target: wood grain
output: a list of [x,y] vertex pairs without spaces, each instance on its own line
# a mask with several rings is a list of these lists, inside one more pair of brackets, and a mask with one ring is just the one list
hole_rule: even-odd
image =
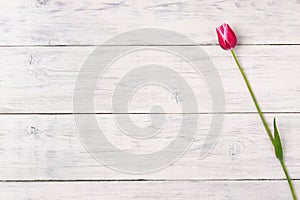
[[[282,200],[290,199],[287,184],[283,181],[245,181],[241,182],[221,181],[182,181],[178,182],[168,181],[149,181],[145,182],[141,181],[135,182],[125,181],[127,182],[50,182],[42,183],[38,182],[14,183],[0,183],[0,192],[5,199],[43,199],[47,200],[58,199],[72,199],[76,200],[85,199],[161,199],[173,199],[177,200],[186,199],[212,199],[216,200],[231,199],[237,199],[254,200],[258,199],[263,200],[267,200],[271,199]],[[296,187],[300,186],[300,181],[294,181]]]
[[[282,179],[284,175],[275,156],[270,142],[259,119],[258,114],[226,114],[223,129],[214,149],[204,158],[200,158],[200,150],[207,147],[203,144],[210,122],[210,116],[205,114],[199,115],[200,122],[195,140],[189,149],[180,159],[170,166],[156,172],[137,175],[112,170],[108,164],[104,165],[89,154],[80,141],[76,128],[73,115],[0,115],[0,155],[1,159],[0,168],[0,180],[86,180],[155,179],[170,179],[174,180],[187,179],[197,180],[216,179]],[[181,118],[181,114],[167,114],[168,125],[163,128],[161,133],[148,140],[150,146],[145,145],[139,141],[131,142],[121,138],[124,133],[120,132],[114,120],[114,116],[101,114],[96,116],[103,133],[113,145],[121,149],[125,146],[127,151],[135,153],[147,152],[158,146],[162,148],[168,145],[163,142],[172,140],[172,135],[177,134]],[[300,155],[298,150],[300,143],[299,126],[300,114],[268,114],[267,118],[270,123],[276,115],[283,143],[286,162],[291,175],[295,179],[300,179]],[[150,119],[146,115],[130,115],[133,122],[139,126],[146,126]],[[172,134],[166,137],[164,131],[168,131]]]
[[[243,199],[247,200],[262,199],[290,199],[289,187],[278,162],[241,77],[229,53],[221,50],[217,45],[215,27],[225,22],[231,24],[238,37],[237,54],[248,75],[263,110],[266,114],[269,123],[277,116],[287,165],[298,195],[300,186],[300,137],[299,132],[300,114],[300,67],[299,0],[274,1],[276,0],[249,1],[237,0],[220,1],[188,0],[147,1],[125,0],[25,0],[1,1],[0,13],[0,199],[147,199]],[[150,124],[151,120],[148,114],[154,105],[162,105],[169,123],[160,130],[168,135],[157,134],[146,144],[136,140],[125,140],[116,123],[111,106],[113,91],[121,77],[134,67],[154,62],[165,65],[178,71],[194,90],[199,109],[188,114],[198,116],[200,121],[197,131],[197,137],[185,154],[169,166],[153,173],[135,175],[112,170],[112,166],[97,161],[85,148],[79,137],[74,119],[73,98],[75,82],[82,65],[93,50],[100,46],[109,53],[130,46],[147,49],[119,59],[102,78],[95,93],[94,112],[102,130],[113,144],[128,151],[146,153],[167,144],[178,131],[182,114],[180,104],[186,101],[156,87],[148,87],[138,91],[129,103],[130,118],[134,124],[144,127]],[[166,37],[164,41],[154,42],[150,40],[146,42],[136,38],[119,41],[115,44],[101,46],[109,38],[125,32],[142,28],[154,28],[171,30],[187,36],[204,49],[217,69],[224,85],[226,113],[222,132],[214,149],[204,158],[200,158],[201,150],[207,148],[204,141],[212,116],[221,115],[223,110],[212,110],[211,99],[203,78],[182,60],[164,52],[154,51],[165,46],[195,46],[189,42],[174,41],[174,36]],[[202,57],[195,52],[192,61],[201,61]],[[100,58],[100,64],[110,59],[104,56]]]
[[[93,51],[95,47],[63,47],[35,48],[0,48],[0,63],[1,67],[0,76],[0,95],[0,113],[73,113],[73,95],[76,79],[80,69],[89,54]],[[300,112],[300,99],[300,67],[300,58],[298,54],[300,46],[244,46],[237,48],[238,56],[248,75],[262,108],[266,112]],[[149,63],[156,63],[165,65],[177,71],[188,81],[197,98],[199,110],[194,112],[198,113],[212,112],[211,101],[204,79],[194,71],[192,67],[173,55],[155,50],[142,50],[122,58],[108,69],[101,80],[101,84],[95,92],[95,113],[112,113],[111,103],[114,90],[120,79],[133,68]],[[255,108],[248,93],[245,85],[229,53],[222,50],[218,47],[203,47],[218,71],[224,85],[226,112],[256,112]],[[153,105],[163,105],[166,113],[181,113],[178,101],[173,95],[162,91],[160,87],[150,87],[136,94],[130,103],[129,112],[134,113],[148,113]],[[117,48],[123,47],[103,47],[107,51],[113,51]],[[195,60],[201,60],[201,56],[195,52]],[[107,57],[100,58],[100,63],[105,62]]]
[[[2,2],[0,12],[0,45],[99,45],[112,36],[131,30],[141,28],[159,28],[173,30],[188,36],[200,44],[216,44],[215,27],[224,22],[231,23],[238,36],[240,44],[299,44],[300,38],[299,33],[299,16],[300,6],[299,1],[295,0],[279,1],[269,0],[257,1],[253,0],[247,1],[237,0],[221,1],[215,0],[211,1],[197,0],[188,1],[184,0],[169,0],[164,2],[155,0],[147,1],[121,0],[103,0],[99,1],[87,0],[79,0],[75,1],[71,0],[30,0],[24,1],[13,0]],[[141,44],[140,41],[130,41],[123,42],[126,44]],[[165,44],[170,44],[170,40],[166,39]]]

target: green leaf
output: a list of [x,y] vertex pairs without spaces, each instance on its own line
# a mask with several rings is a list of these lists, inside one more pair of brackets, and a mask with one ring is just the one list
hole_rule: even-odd
[[283,153],[282,146],[280,138],[277,127],[276,123],[276,119],[274,117],[274,124],[273,122],[274,128],[274,143],[275,153],[277,158],[282,161],[283,159]]

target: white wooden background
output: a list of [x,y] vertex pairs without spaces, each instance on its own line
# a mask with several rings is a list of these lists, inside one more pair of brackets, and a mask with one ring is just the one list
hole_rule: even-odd
[[[239,40],[239,45],[236,49],[237,54],[250,79],[269,123],[273,117],[277,117],[283,142],[286,162],[297,191],[300,196],[300,55],[300,0],[279,1],[275,0],[209,0],[98,0],[0,0],[0,199],[168,199],[291,199],[288,186],[279,164],[274,156],[272,148],[241,77],[229,53],[222,50],[217,46],[216,40],[215,27],[224,22],[230,23],[236,32]],[[155,173],[139,175],[131,175],[111,170],[97,162],[85,151],[78,137],[73,116],[72,99],[75,80],[82,64],[87,57],[97,46],[114,35],[138,28],[162,28],[176,31],[190,37],[202,46],[217,68],[223,81],[226,97],[226,114],[222,134],[214,150],[205,159],[199,160],[199,145],[200,141],[196,141],[183,157],[171,166]],[[106,101],[97,101],[97,118],[104,121],[112,118]],[[138,104],[132,112],[137,114],[148,112],[147,108]],[[220,113],[210,113],[209,106],[205,105],[199,114],[204,118],[208,115]],[[124,45],[150,45],[134,41],[127,41]],[[168,112],[175,117],[180,114],[171,108]],[[156,60],[156,54],[147,53],[146,57]],[[124,70],[131,63],[130,59],[123,63]],[[112,70],[110,79],[119,73]],[[108,132],[112,130],[108,121],[106,128]],[[170,45],[167,38],[166,43],[157,45]],[[172,43],[172,45],[187,45]]]

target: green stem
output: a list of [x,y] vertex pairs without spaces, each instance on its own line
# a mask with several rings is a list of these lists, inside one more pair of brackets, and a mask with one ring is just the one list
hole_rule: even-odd
[[[252,89],[248,79],[236,56],[234,51],[232,49],[231,51],[232,55],[236,63],[243,78],[245,82],[250,93],[252,99],[259,114],[261,120],[263,124],[271,142],[274,148],[275,148],[274,143],[274,139],[271,132],[269,127],[268,126],[258,103],[254,93]],[[288,181],[288,182],[293,199],[293,200],[297,200],[296,194],[288,172],[286,168],[285,164],[283,160],[279,160],[282,168]]]
[[269,128],[263,115],[259,105],[252,89],[249,82],[247,77],[242,68],[233,50],[231,50],[232,55],[234,59],[245,82],[249,91],[253,101],[261,119],[266,131],[273,146],[274,146],[274,140],[271,132]]
[[287,178],[290,189],[293,199],[293,200],[297,200],[296,194],[292,183],[288,172],[284,162],[283,160],[280,160],[280,163],[285,174],[286,178]]

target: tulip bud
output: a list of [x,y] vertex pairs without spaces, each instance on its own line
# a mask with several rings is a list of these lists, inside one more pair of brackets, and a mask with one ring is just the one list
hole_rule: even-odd
[[228,50],[232,49],[236,46],[237,42],[237,39],[233,31],[230,27],[229,25],[224,23],[225,24],[223,24],[217,28],[216,29],[216,30],[218,37],[219,44],[224,50]]

